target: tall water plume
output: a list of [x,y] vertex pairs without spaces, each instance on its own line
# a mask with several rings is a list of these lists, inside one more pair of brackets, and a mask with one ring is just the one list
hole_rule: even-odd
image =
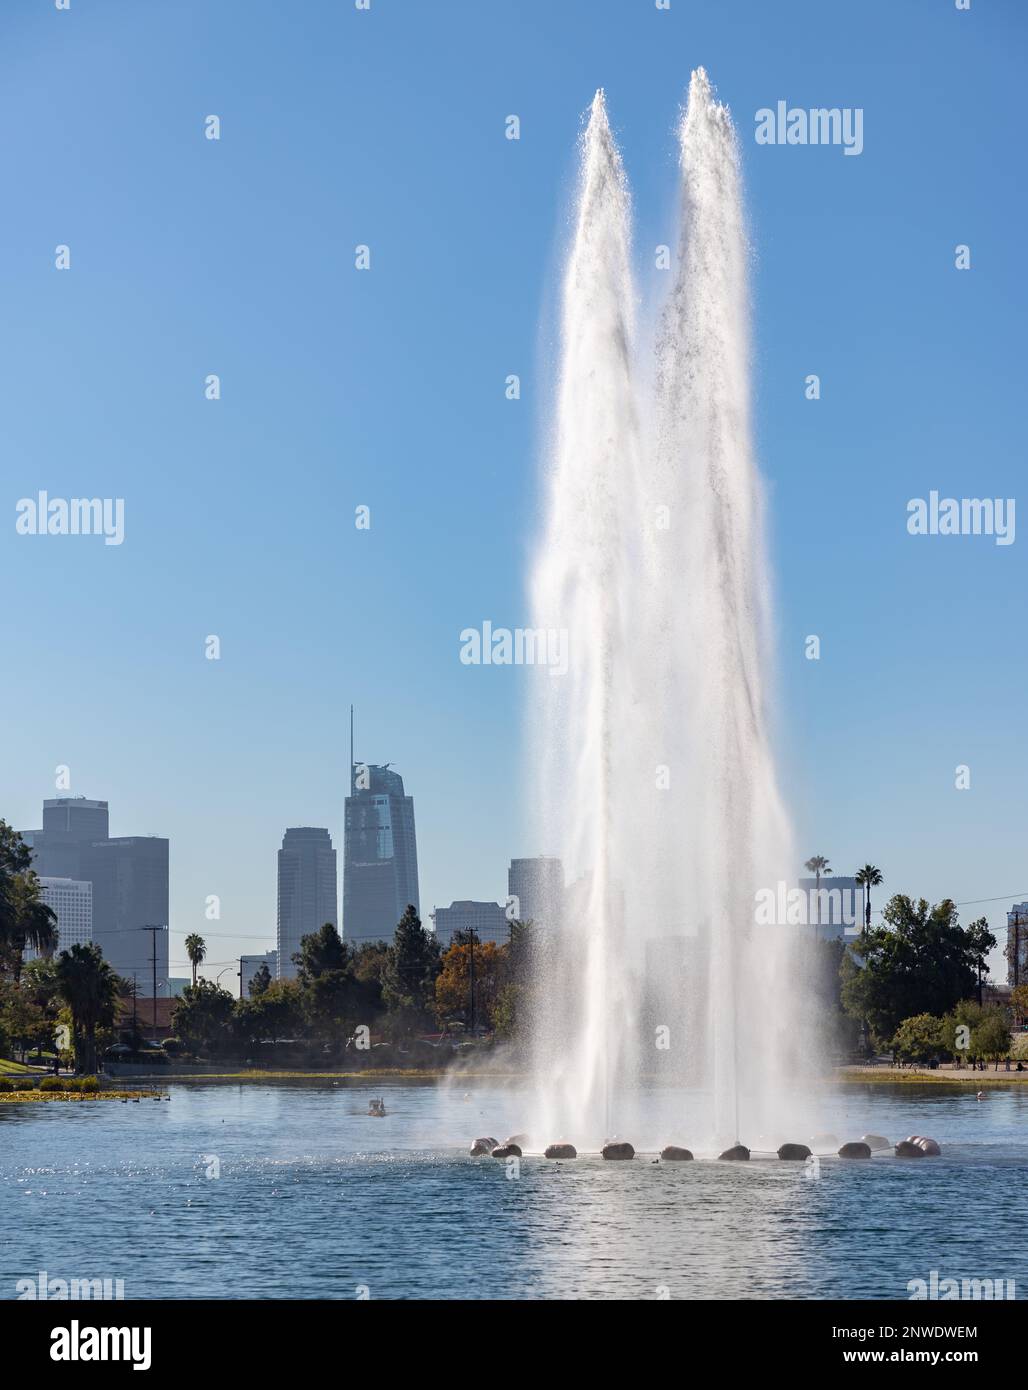
[[747,255],[738,153],[731,121],[701,68],[693,74],[681,127],[681,243],[652,358],[636,344],[630,252],[630,201],[601,92],[596,95],[582,143],[577,215],[563,288],[561,370],[547,482],[547,518],[532,580],[534,624],[569,631],[570,666],[565,677],[537,675],[532,717],[536,740],[531,791],[543,845],[563,858],[571,881],[561,923],[539,933],[533,1018],[538,1133],[592,1147],[618,1132],[646,1145],[675,1139],[720,1146],[784,1123],[784,1079],[808,1045],[799,1033],[793,929],[754,926],[755,892],[786,878],[791,860],[788,825],[777,788],[767,717],[768,568],[763,545],[762,495],[750,435]]

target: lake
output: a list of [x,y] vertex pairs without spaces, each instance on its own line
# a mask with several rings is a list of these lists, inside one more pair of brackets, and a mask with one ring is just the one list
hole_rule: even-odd
[[[1028,1290],[1028,1238],[1023,1212],[1028,1163],[1028,1088],[995,1089],[979,1102],[972,1091],[939,1086],[847,1086],[824,1096],[824,1124],[844,1141],[870,1131],[897,1140],[913,1132],[935,1136],[944,1147],[941,1158],[903,1161],[886,1154],[860,1164],[824,1157],[816,1179],[802,1165],[778,1162],[653,1164],[651,1154],[620,1164],[589,1156],[564,1165],[526,1155],[515,1177],[502,1161],[467,1158],[467,1143],[478,1134],[506,1135],[519,1129],[517,1089],[467,1079],[455,1087],[439,1084],[334,1084],[330,1082],[171,1083],[171,1101],[0,1104],[0,1298],[14,1298],[19,1278],[122,1278],[126,1298],[559,1299],[615,1298],[906,1299],[908,1281],[930,1277],[1014,1279]],[[370,1095],[384,1096],[389,1114],[378,1120],[366,1114]]]

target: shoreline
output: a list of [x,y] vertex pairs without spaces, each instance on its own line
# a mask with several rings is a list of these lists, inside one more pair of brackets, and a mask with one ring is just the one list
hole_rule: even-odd
[[48,1091],[32,1090],[0,1092],[0,1103],[63,1101],[88,1101],[97,1100],[112,1101],[117,1100],[137,1102],[144,1099],[159,1100],[166,1099],[162,1093],[151,1090],[142,1091],[112,1090],[84,1091]]

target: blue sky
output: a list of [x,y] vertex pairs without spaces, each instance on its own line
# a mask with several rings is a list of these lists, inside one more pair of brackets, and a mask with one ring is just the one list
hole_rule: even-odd
[[[112,832],[171,836],[173,973],[185,974],[182,933],[201,930],[213,965],[274,942],[276,852],[287,824],[325,824],[340,843],[351,700],[358,707],[358,755],[395,764],[416,800],[423,913],[456,897],[503,898],[509,857],[549,850],[527,838],[519,772],[521,671],[459,664],[460,628],[525,623],[524,577],[537,522],[536,462],[553,362],[553,302],[581,113],[603,85],[634,191],[641,296],[660,290],[650,248],[675,239],[675,122],[692,67],[704,63],[740,128],[753,246],[756,430],[769,493],[778,614],[783,773],[803,854],[825,853],[839,871],[876,861],[890,891],[998,901],[962,909],[1000,925],[1012,895],[1026,896],[1025,539],[908,537],[909,497],[1018,496],[1023,467],[1024,173],[1021,96],[1028,14],[1016,0],[884,0],[834,4],[674,0],[666,13],[647,0],[376,0],[362,13],[349,1],[72,0],[71,10],[10,0],[0,17],[3,51],[0,387],[6,436],[1,530],[8,733],[0,776],[0,814],[23,828],[37,825],[58,764],[71,766],[71,792],[110,800]],[[126,542],[17,536],[14,504],[42,487],[53,496],[123,496]],[[755,145],[754,112],[777,102],[864,109],[864,151]],[[353,269],[356,244],[371,246],[371,272]],[[207,894],[222,898],[221,922],[203,920]],[[956,244],[971,246],[972,270],[953,269]],[[222,400],[204,400],[206,374],[221,376]],[[822,400],[805,400],[804,377],[821,375]],[[803,659],[808,633],[821,635],[821,661]],[[522,376],[522,400],[505,400],[507,374]],[[71,271],[54,270],[56,245],[71,247]],[[204,637],[221,638],[222,660],[204,660]],[[221,118],[221,141],[203,139],[205,116]],[[971,766],[971,790],[954,790],[956,765]],[[521,140],[503,138],[509,113],[521,117]],[[354,528],[357,505],[371,507],[371,530]]]

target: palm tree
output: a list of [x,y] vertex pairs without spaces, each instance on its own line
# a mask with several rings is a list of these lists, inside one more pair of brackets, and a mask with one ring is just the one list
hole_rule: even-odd
[[3,921],[0,927],[0,955],[5,957],[15,983],[19,983],[26,946],[31,946],[38,954],[50,957],[58,945],[57,915],[40,897],[40,886],[36,875],[30,868],[21,873],[11,877],[5,885]]
[[185,948],[192,967],[192,982],[194,989],[197,983],[197,968],[205,960],[206,948],[204,939],[194,932],[185,938]]
[[867,864],[855,873],[855,881],[865,889],[865,930],[869,930],[871,921],[870,887],[882,885],[883,875],[875,865]]
[[125,985],[104,959],[99,946],[91,942],[86,945],[75,944],[57,957],[56,974],[58,995],[71,1011],[73,1039],[77,1070],[89,1074],[96,1071],[96,1030],[101,1027],[110,1027],[115,1021],[117,1005]]
[[821,855],[816,855],[806,861],[804,866],[807,871],[815,874],[816,884],[816,917],[815,930],[820,924],[820,909],[819,888],[821,875],[830,875],[832,871],[828,859]]

